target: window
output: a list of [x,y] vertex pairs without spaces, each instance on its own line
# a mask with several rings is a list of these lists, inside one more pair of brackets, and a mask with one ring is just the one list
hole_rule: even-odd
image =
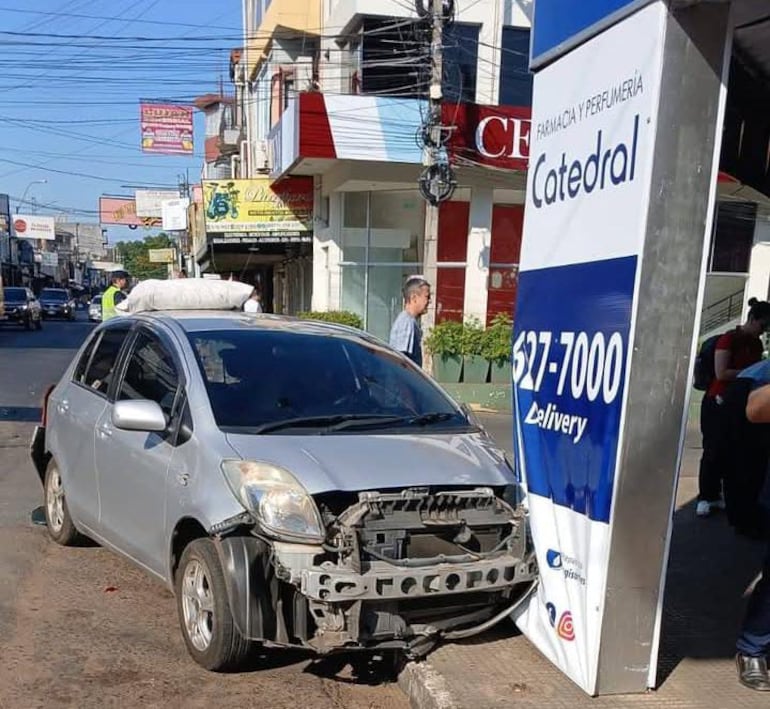
[[529,71],[529,51],[530,33],[529,29],[514,27],[504,27],[502,35],[501,66],[500,74],[499,105],[522,106],[532,106],[532,75]]
[[112,328],[104,330],[83,376],[82,383],[104,395],[108,393],[109,387],[114,375],[114,370],[118,355],[128,332],[128,326],[117,328]]
[[78,363],[74,372],[73,379],[75,382],[83,384],[85,381],[84,377],[92,354],[95,346],[99,339],[98,335],[91,338],[84,351]]
[[342,241],[343,259],[342,264],[342,308],[359,314],[363,318],[366,330],[387,341],[392,323],[403,307],[401,289],[406,277],[420,272],[421,239],[424,228],[424,201],[416,190],[374,192],[349,192],[344,194]]
[[133,400],[146,399],[157,402],[168,418],[172,417],[179,387],[179,379],[176,366],[171,355],[157,339],[148,333],[143,332],[138,335],[130,354],[118,396],[118,400]]
[[710,271],[714,272],[737,273],[748,273],[756,221],[757,207],[756,203],[750,202],[741,202],[727,203],[723,202],[718,205],[715,226],[712,236],[712,245]]
[[[360,81],[360,92],[366,94],[381,94],[393,96],[407,96],[414,97],[423,96],[428,92],[425,80],[428,65],[424,49],[426,38],[418,23],[403,18],[383,17],[365,17],[361,26]],[[353,40],[351,51],[352,59],[355,43],[359,40]]]
[[217,425],[226,429],[245,429],[301,417],[360,415],[410,417],[431,413],[450,413],[452,420],[447,425],[455,429],[469,425],[453,402],[423,374],[402,358],[379,344],[301,332],[239,331],[191,332],[190,339],[197,356]]
[[[444,100],[452,102],[474,102],[476,98],[476,84],[478,57],[479,26],[454,22],[444,30],[443,89]],[[492,67],[486,67],[490,72]]]

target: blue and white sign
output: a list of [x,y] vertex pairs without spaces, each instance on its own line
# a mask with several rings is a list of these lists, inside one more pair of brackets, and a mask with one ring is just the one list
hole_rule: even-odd
[[644,8],[542,70],[535,76],[530,165],[513,348],[515,466],[528,492],[528,505],[541,576],[539,590],[517,620],[524,633],[578,685],[591,694],[595,693],[616,484],[623,471],[616,468],[623,429],[626,387],[633,349],[632,332],[645,234],[662,63],[665,4],[657,3]]
[[568,51],[652,0],[535,0],[534,17],[531,39],[531,68],[536,68],[542,64]]

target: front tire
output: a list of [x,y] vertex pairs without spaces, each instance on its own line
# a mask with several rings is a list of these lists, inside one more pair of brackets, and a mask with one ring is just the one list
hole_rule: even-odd
[[35,329],[39,331],[42,330],[42,317],[39,317],[35,322]]
[[31,331],[33,328],[33,324],[30,316],[26,316],[28,317],[25,319],[23,327],[26,329],[24,330]]
[[61,476],[56,461],[52,458],[48,465],[44,481],[45,505],[45,517],[49,534],[54,541],[63,546],[74,546],[80,539],[80,535],[75,527],[69,512]]
[[243,637],[235,625],[229,604],[223,570],[213,542],[206,538],[193,541],[184,549],[175,579],[175,587],[179,620],[186,646],[193,659],[204,668],[216,672],[237,670],[243,667],[254,644]]

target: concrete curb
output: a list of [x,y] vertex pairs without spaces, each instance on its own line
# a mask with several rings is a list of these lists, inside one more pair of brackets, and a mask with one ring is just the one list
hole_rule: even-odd
[[398,676],[398,685],[409,699],[412,709],[461,709],[448,689],[443,676],[430,666],[428,661],[424,660],[419,662],[409,662]]

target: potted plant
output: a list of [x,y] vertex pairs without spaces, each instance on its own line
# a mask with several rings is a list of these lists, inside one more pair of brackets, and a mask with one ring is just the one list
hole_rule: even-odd
[[425,340],[425,347],[432,356],[433,360],[433,374],[437,381],[448,383],[460,383],[463,362],[462,355],[462,347],[463,327],[462,323],[454,321],[445,321],[435,325],[428,335]]
[[488,361],[483,355],[483,347],[485,336],[485,332],[478,318],[468,318],[463,327],[461,347],[463,356],[463,381],[467,383],[481,384],[486,382],[490,366]]
[[512,321],[509,315],[505,313],[500,313],[494,318],[484,334],[483,355],[491,363],[491,371],[490,382],[511,384],[511,358],[512,336]]

